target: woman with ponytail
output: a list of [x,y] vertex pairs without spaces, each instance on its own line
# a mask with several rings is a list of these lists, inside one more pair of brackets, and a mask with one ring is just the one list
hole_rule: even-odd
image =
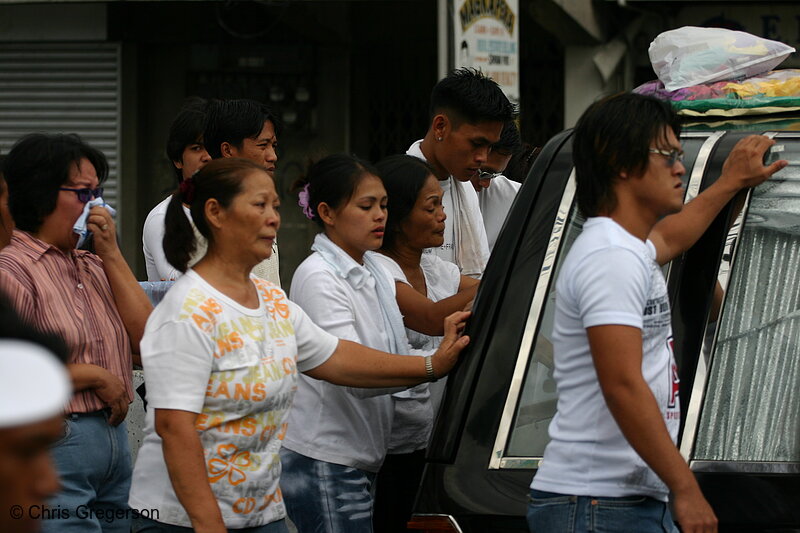
[[[346,386],[377,387],[407,387],[429,379],[430,373],[420,358],[400,357],[341,340],[319,328],[279,287],[250,274],[254,265],[270,256],[280,221],[275,184],[262,166],[239,158],[213,160],[184,185],[168,207],[166,222],[167,259],[179,270],[185,271],[151,315],[141,344],[148,399],[145,436],[137,458],[130,497],[131,508],[141,511],[134,521],[134,532],[193,531],[211,533],[238,531],[253,533],[286,533],[285,510],[280,485],[281,466],[279,453],[299,373]],[[430,360],[436,376],[448,372],[468,339],[457,334],[467,314],[461,313],[448,318],[445,342]],[[198,231],[208,243],[207,253],[191,268],[186,267],[197,241],[179,204],[187,203]]]

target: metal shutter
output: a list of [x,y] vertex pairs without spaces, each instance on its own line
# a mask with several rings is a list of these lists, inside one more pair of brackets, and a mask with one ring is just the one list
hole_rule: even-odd
[[0,44],[0,152],[6,153],[21,136],[34,132],[59,133],[77,133],[87,142],[104,153],[108,159],[110,171],[105,187],[104,197],[109,204],[116,206],[118,193],[119,148],[120,130],[120,52],[118,43],[48,43],[44,44]]

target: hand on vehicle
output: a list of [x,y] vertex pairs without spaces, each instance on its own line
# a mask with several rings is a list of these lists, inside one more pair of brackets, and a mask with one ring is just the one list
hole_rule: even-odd
[[116,227],[113,219],[107,210],[101,206],[96,206],[91,208],[87,221],[87,227],[93,234],[95,252],[102,258],[107,255],[115,252],[119,250],[116,239]]
[[469,337],[461,334],[468,318],[472,313],[462,311],[451,314],[444,319],[444,337],[438,349],[433,355],[432,361],[434,373],[438,379],[448,373],[455,364],[461,351],[466,347],[469,342]]
[[683,533],[717,533],[718,520],[712,509],[698,488],[694,490],[679,492],[674,494],[674,499],[673,503],[675,515],[675,519],[679,524]]
[[123,383],[115,376],[106,370],[102,369],[99,380],[99,384],[94,390],[97,395],[111,411],[109,418],[109,423],[114,426],[118,425],[125,419],[128,408],[128,397]]
[[763,163],[764,155],[768,149],[775,144],[774,140],[761,135],[750,135],[737,143],[723,164],[721,179],[731,180],[737,189],[757,186],[776,172],[784,168],[789,164],[786,160],[779,160],[766,167]]

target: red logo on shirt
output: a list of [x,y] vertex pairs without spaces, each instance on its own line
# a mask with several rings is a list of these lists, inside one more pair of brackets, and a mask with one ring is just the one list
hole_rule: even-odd
[[674,347],[673,338],[669,337],[667,340],[667,346],[671,356],[671,367],[670,374],[671,386],[668,404],[668,408],[673,409],[678,405],[679,395],[679,386],[680,382],[677,365],[674,361],[673,350]]

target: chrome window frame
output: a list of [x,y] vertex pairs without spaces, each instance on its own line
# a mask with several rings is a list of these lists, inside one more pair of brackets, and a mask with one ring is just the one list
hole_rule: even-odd
[[[540,465],[543,457],[521,457],[505,455],[513,429],[513,425],[523,386],[525,382],[531,353],[541,321],[543,308],[547,295],[564,231],[567,225],[575,194],[575,172],[573,168],[568,179],[557,214],[526,320],[526,324],[509,388],[488,466],[488,470],[519,469],[537,469]],[[681,138],[706,138],[698,152],[687,186],[684,203],[694,199],[699,193],[700,185],[713,149],[725,134],[724,130],[715,132],[685,132]]]
[[[697,438],[697,433],[706,391],[708,386],[709,366],[713,361],[717,340],[717,332],[711,340],[707,338],[708,321],[703,332],[703,342],[698,360],[693,387],[686,415],[684,430],[679,448],[682,455],[694,472],[713,473],[792,474],[800,474],[800,462],[795,462],[704,460],[693,459]],[[721,259],[717,271],[717,279],[723,291],[727,293],[730,274],[735,266],[740,241],[739,236],[743,228],[751,200],[753,188],[748,191],[741,211],[726,237],[726,243],[731,242],[733,246],[729,259]],[[762,135],[772,139],[800,139],[800,133],[766,132]],[[702,355],[707,349],[710,356],[708,364]],[[720,311],[720,316],[724,311],[726,303],[724,299]],[[726,271],[722,266],[728,266]]]

